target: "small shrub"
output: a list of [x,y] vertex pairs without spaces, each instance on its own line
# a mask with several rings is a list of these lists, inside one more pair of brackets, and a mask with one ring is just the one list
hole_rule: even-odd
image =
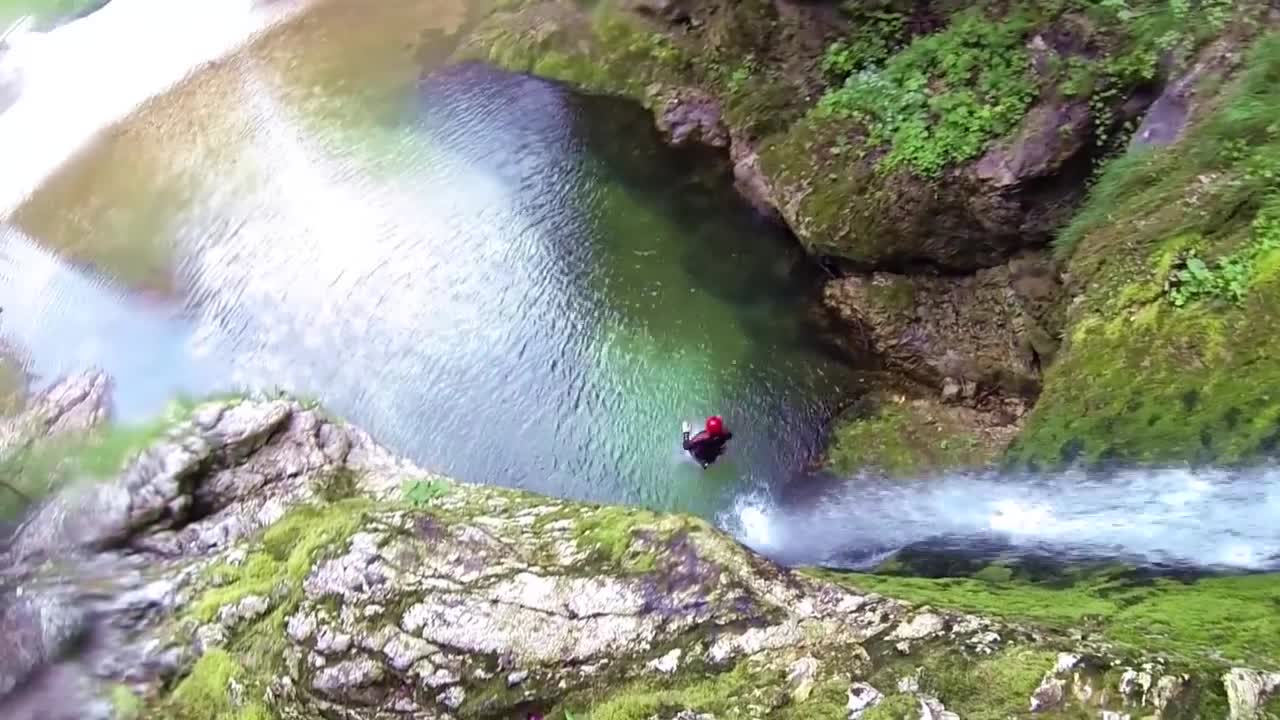
[[402,488],[403,499],[414,507],[422,507],[447,494],[448,488],[446,483],[437,479],[413,479],[405,482]]
[[1032,24],[1018,13],[995,23],[979,10],[967,10],[957,14],[945,31],[915,39],[907,48],[889,58],[882,69],[866,68],[848,78],[843,85],[824,94],[814,112],[819,119],[848,120],[864,127],[869,145],[889,148],[879,164],[883,170],[909,169],[925,176],[937,176],[949,165],[977,156],[991,139],[1011,131],[1019,123],[1035,94],[1023,37]]
[[851,35],[830,45],[821,60],[820,69],[829,82],[840,83],[850,76],[865,69],[881,65],[902,46],[905,35],[905,21],[902,14],[887,10],[853,8],[856,29]]
[[1256,274],[1256,268],[1263,257],[1280,248],[1280,201],[1268,212],[1261,212],[1252,223],[1249,241],[1241,248],[1216,260],[1211,266],[1194,251],[1187,252],[1178,268],[1172,271],[1166,283],[1166,297],[1176,307],[1183,307],[1197,300],[1216,299],[1238,304],[1243,301]]

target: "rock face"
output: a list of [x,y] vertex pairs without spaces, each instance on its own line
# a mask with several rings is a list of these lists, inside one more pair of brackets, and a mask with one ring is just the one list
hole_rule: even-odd
[[891,365],[940,390],[951,400],[974,399],[977,394],[993,392],[1030,398],[1038,391],[1040,367],[1050,364],[1057,348],[1055,310],[1062,288],[1049,262],[1032,255],[967,277],[907,276],[880,272],[868,276],[856,275],[832,281],[825,287],[825,303],[860,332]]
[[[912,717],[950,718],[980,709],[1012,714],[1035,710],[1162,714],[1192,711],[1196,696],[1221,681],[1042,631],[901,602],[781,569],[696,519],[579,504],[436,478],[388,454],[361,432],[287,399],[211,403],[140,455],[118,478],[81,494],[68,490],[35,515],[6,552],[0,584],[0,709],[5,718],[129,717],[127,709],[144,703],[148,717],[508,718],[568,711],[620,718],[870,717],[874,708],[909,708]],[[1235,708],[1260,707],[1276,690],[1270,675],[1237,668],[1226,680]],[[972,672],[1004,684],[975,692],[953,684]],[[107,510],[96,523],[81,503],[90,495]],[[1069,657],[1045,650],[1061,643],[1080,647]],[[414,505],[399,499],[405,482],[416,486]]]
[[680,147],[696,144],[719,149],[727,149],[733,169],[734,184],[740,195],[745,199],[762,215],[777,219],[778,213],[773,201],[774,192],[769,180],[760,166],[760,156],[753,143],[740,132],[734,132],[725,120],[721,101],[710,93],[693,88],[683,87],[670,88],[658,83],[647,88],[647,103],[654,108],[655,124],[671,146]]
[[1150,107],[1133,136],[1133,144],[1139,146],[1164,146],[1175,142],[1182,137],[1186,128],[1206,98],[1205,81],[1210,78],[1226,76],[1236,70],[1241,60],[1241,51],[1229,39],[1223,39],[1208,46],[1187,71],[1167,85],[1162,93]]
[[681,147],[694,143],[719,148],[727,148],[730,141],[728,129],[724,122],[719,101],[708,93],[687,89],[678,89],[667,93],[656,87],[651,94],[660,99],[654,113],[658,130],[662,132],[668,143],[676,147]]
[[796,147],[786,144],[765,155],[777,206],[802,243],[815,255],[838,258],[862,267],[891,269],[925,265],[953,272],[970,272],[999,265],[1023,250],[1044,248],[1057,228],[1069,220],[1084,191],[1084,183],[1091,165],[1088,147],[1093,118],[1086,103],[1045,103],[1032,108],[1015,134],[993,145],[984,155],[933,180],[904,171],[883,175],[872,166],[813,166],[813,161],[795,160]]
[[14,417],[0,420],[0,457],[38,439],[89,430],[106,420],[110,412],[110,379],[102,372],[89,372],[59,381],[26,402],[23,411]]

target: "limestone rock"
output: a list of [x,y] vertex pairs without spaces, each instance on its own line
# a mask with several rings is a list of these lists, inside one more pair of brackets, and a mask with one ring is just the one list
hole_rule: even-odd
[[1051,675],[1046,677],[1032,694],[1030,702],[1030,712],[1042,712],[1056,709],[1062,705],[1066,697],[1066,681]]
[[1223,676],[1223,681],[1227,691],[1230,713],[1230,720],[1263,720],[1263,708],[1270,699],[1280,693],[1280,673],[1266,672],[1241,668],[1233,668]]
[[84,432],[97,426],[109,417],[111,385],[110,379],[101,371],[90,371],[62,379],[29,400],[20,414],[12,418],[0,420],[0,456],[43,438],[72,433]]
[[787,677],[787,682],[791,690],[791,696],[794,702],[801,703],[808,699],[815,685],[819,672],[820,665],[819,661],[811,656],[806,656],[792,664],[788,670]]
[[929,612],[923,612],[914,616],[908,621],[900,625],[891,632],[887,639],[891,641],[910,640],[920,640],[934,636],[944,631],[946,624],[946,619],[937,614]]
[[864,715],[867,711],[880,703],[883,699],[883,694],[871,686],[865,683],[855,683],[847,690],[848,698],[847,708],[849,720],[856,720]]
[[219,610],[217,618],[219,623],[226,628],[233,629],[246,622],[258,619],[267,613],[271,607],[271,603],[267,598],[255,595],[250,595],[241,599],[235,604],[225,606]]
[[729,131],[723,120],[722,112],[719,100],[707,93],[687,88],[668,90],[655,88],[650,91],[655,98],[655,116],[658,129],[672,146],[679,147],[695,144],[716,148],[728,148],[730,141]]
[[824,292],[825,303],[836,315],[853,326],[891,366],[943,391],[944,398],[952,401],[973,400],[978,393],[995,391],[1010,396],[1033,397],[1039,390],[1041,369],[1051,363],[1056,353],[1059,321],[1056,305],[1063,288],[1048,260],[1037,256],[1025,256],[1003,266],[960,277],[903,276],[886,273],[854,275],[829,282]]
[[946,709],[944,705],[936,698],[925,695],[919,696],[920,706],[920,720],[960,720],[959,715]]
[[[28,564],[11,554],[0,580],[0,717],[39,717],[29,711],[56,696],[71,718],[93,717],[101,682],[126,683],[148,697],[163,697],[202,656],[233,664],[226,690],[233,706],[260,701],[281,717],[337,717],[379,720],[388,714],[439,719],[467,712],[486,717],[515,717],[528,708],[574,707],[611,682],[658,682],[690,672],[738,678],[726,700],[751,717],[767,717],[791,706],[859,718],[885,697],[860,679],[888,670],[924,718],[956,718],[926,680],[938,653],[958,653],[976,663],[1020,648],[1063,645],[1071,640],[971,615],[912,605],[784,570],[695,519],[589,506],[490,487],[447,483],[447,491],[424,508],[373,499],[421,471],[391,457],[361,433],[287,400],[250,400],[203,409],[132,462],[111,485],[130,498],[147,488],[159,500],[171,489],[215,502],[207,516],[148,516],[148,521],[116,525],[127,554],[88,544],[51,562]],[[1036,709],[1144,714],[1181,711],[1182,690],[1191,680],[1156,662],[1099,660],[1082,647],[1046,663],[1042,685],[1027,702]],[[1280,682],[1267,674],[1240,668],[1226,678],[1237,718],[1251,717]],[[354,473],[353,485],[369,498],[332,504],[314,491],[326,475],[340,469]],[[621,563],[591,535],[602,527],[643,563]],[[239,517],[237,532],[216,543],[193,542],[230,517]],[[262,521],[258,502],[274,501],[283,517]],[[1103,688],[1101,670],[1133,668]],[[706,708],[692,706],[669,709],[700,718]],[[264,536],[246,531],[271,522],[279,529]],[[219,459],[186,465],[191,456]],[[273,667],[270,678],[248,671]],[[833,700],[831,688],[849,690]]]
[[649,663],[647,667],[660,673],[670,675],[678,670],[682,649],[676,648],[659,658]]
[[313,688],[326,696],[341,698],[344,692],[367,687],[383,678],[383,670],[381,666],[368,657],[348,660],[344,660],[334,665],[324,668],[318,672],[313,681]]
[[0,599],[0,698],[9,693],[35,671],[59,659],[62,654],[87,628],[87,618],[83,610],[73,603],[73,598],[57,591],[47,592],[40,589],[30,589],[25,592],[18,591]]
[[1166,85],[1163,91],[1147,111],[1133,137],[1132,142],[1133,146],[1162,146],[1177,142],[1205,100],[1202,96],[1208,78],[1226,76],[1238,66],[1242,56],[1235,38],[1228,37],[1219,40],[1206,47],[1187,71]]

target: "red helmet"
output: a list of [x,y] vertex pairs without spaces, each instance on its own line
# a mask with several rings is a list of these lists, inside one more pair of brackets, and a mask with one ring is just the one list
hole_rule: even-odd
[[724,426],[722,418],[718,416],[712,416],[707,419],[705,428],[707,433],[712,436],[719,436],[724,434]]

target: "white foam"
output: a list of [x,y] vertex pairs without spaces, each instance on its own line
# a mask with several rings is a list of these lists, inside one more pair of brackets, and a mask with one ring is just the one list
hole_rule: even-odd
[[959,474],[900,483],[872,477],[855,478],[818,500],[801,507],[781,507],[757,494],[737,504],[724,525],[747,545],[786,562],[805,564],[836,562],[845,557],[869,557],[917,543],[932,543],[960,549],[983,537],[1016,547],[1086,556],[1145,558],[1153,562],[1176,562],[1247,569],[1274,569],[1280,564],[1280,471],[1270,468],[1236,471],[1175,469],[1133,470],[1101,476],[1076,472],[1054,475]]

